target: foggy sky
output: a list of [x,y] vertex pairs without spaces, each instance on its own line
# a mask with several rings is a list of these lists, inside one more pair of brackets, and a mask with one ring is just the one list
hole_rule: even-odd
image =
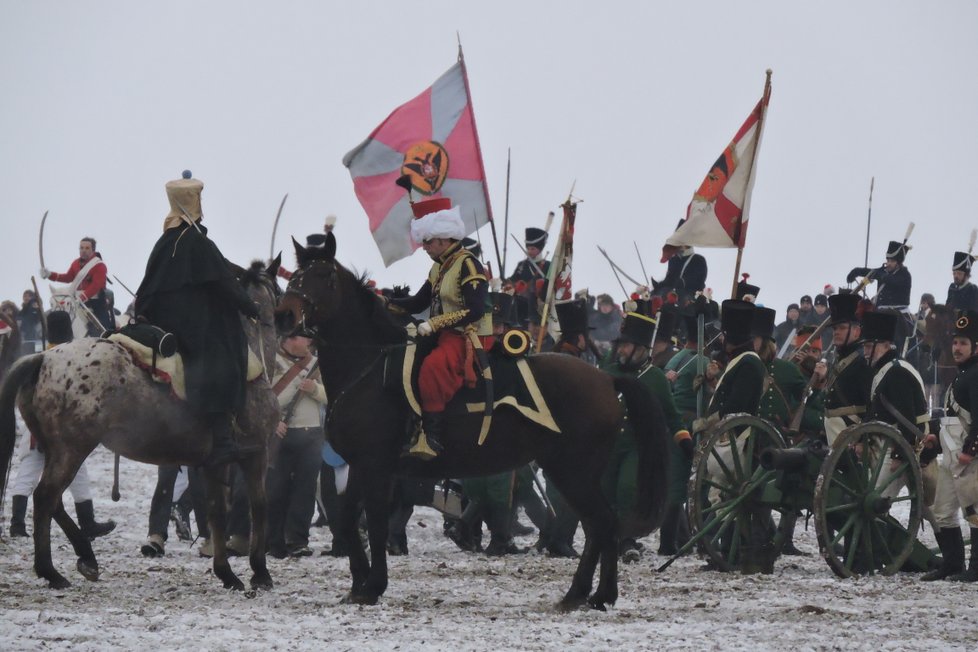
[[[574,181],[579,199],[574,285],[625,298],[595,245],[600,243],[634,277],[641,273],[632,242],[638,241],[649,274],[662,278],[659,252],[707,171],[761,96],[765,68],[773,69],[773,89],[758,166],[742,269],[762,288],[758,301],[778,310],[829,283],[842,286],[848,269],[863,264],[870,178],[875,177],[869,264],[881,264],[888,240],[901,239],[910,221],[917,223],[907,264],[914,277],[913,301],[925,290],[945,299],[953,252],[964,248],[978,217],[969,200],[978,141],[978,3],[970,2],[514,2],[277,2],[0,2],[0,216],[5,242],[0,297],[18,300],[38,269],[37,232],[42,213],[51,210],[44,242],[48,268],[65,272],[83,235],[95,236],[111,273],[135,290],[168,208],[163,185],[187,167],[204,183],[204,223],[226,256],[240,264],[268,254],[272,223],[283,194],[290,193],[276,239],[288,267],[294,264],[288,237],[319,231],[327,213],[337,214],[338,259],[357,270],[369,270],[380,285],[421,285],[431,262],[420,252],[385,269],[340,158],[369,134],[395,107],[418,94],[453,64],[461,34],[497,230],[503,230],[507,147],[512,149],[509,229],[520,236],[562,202]],[[704,250],[717,300],[729,295],[735,250]],[[508,272],[521,256],[509,241]],[[492,251],[489,227],[480,232],[486,250]],[[116,284],[117,303],[128,304],[126,293]]]

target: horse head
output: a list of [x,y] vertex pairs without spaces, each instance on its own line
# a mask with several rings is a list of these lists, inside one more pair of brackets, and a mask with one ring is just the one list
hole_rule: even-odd
[[291,328],[300,328],[317,333],[322,340],[326,337],[326,331],[335,332],[343,338],[353,335],[361,338],[368,332],[377,336],[384,341],[399,341],[404,339],[403,327],[399,326],[385,309],[383,301],[367,284],[365,277],[359,277],[336,261],[336,237],[330,232],[323,247],[304,247],[293,239],[298,268],[293,274],[276,311],[280,316],[280,320]]

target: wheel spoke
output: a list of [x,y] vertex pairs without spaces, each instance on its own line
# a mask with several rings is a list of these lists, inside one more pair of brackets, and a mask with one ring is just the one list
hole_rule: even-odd
[[878,481],[883,468],[888,457],[888,451],[892,448],[892,444],[890,440],[886,439],[883,444],[882,450],[879,452],[879,456],[874,466],[873,472],[869,484],[870,487],[874,487]]
[[857,491],[852,488],[846,483],[839,479],[839,472],[838,468],[837,468],[830,481],[833,484],[837,485],[848,494],[854,498],[859,496],[864,493],[861,491]]
[[728,563],[733,566],[737,565],[737,562],[740,545],[740,535],[742,527],[742,516],[738,515],[735,520],[733,533],[729,550],[726,557]]
[[863,528],[862,533],[862,538],[864,542],[864,546],[866,557],[866,563],[869,570],[869,574],[874,574],[876,566],[876,561],[873,552],[873,548],[872,539],[873,533],[871,528]]
[[[718,540],[723,534],[734,522],[734,520],[722,519],[721,523],[715,534],[709,540],[711,544],[716,545],[718,542]],[[713,519],[716,521],[721,519]]]
[[832,507],[827,508],[823,511],[827,514],[846,510],[850,510],[858,507],[860,505],[857,503],[848,503],[841,505],[836,505]]
[[909,467],[909,462],[904,462],[886,481],[878,490],[881,494],[887,490],[896,480],[902,477]]
[[739,447],[740,443],[739,439],[736,435],[732,436],[728,435],[730,443],[731,456],[736,473],[741,478],[746,477],[747,474],[742,463],[741,464]]
[[853,530],[853,534],[850,540],[845,559],[845,566],[846,570],[851,572],[853,563],[860,543],[862,527],[862,521],[856,520]]
[[906,495],[902,495],[891,499],[891,503],[895,503],[908,501],[912,500],[917,496],[908,494]]
[[842,527],[837,531],[836,535],[831,542],[829,546],[833,547],[840,542],[846,534],[854,525],[858,516],[858,512],[853,512]]
[[701,510],[701,514],[704,516],[715,513],[720,510],[733,504],[733,498],[728,500],[721,500],[717,502],[712,504],[708,507]]
[[886,556],[886,562],[879,564],[883,568],[894,560],[894,555],[893,555],[886,538],[881,528],[881,523],[874,518],[870,523],[873,532],[879,541],[883,552]]
[[736,483],[737,479],[732,473],[717,451],[716,445],[711,450],[711,454],[718,464],[725,475],[732,485]]

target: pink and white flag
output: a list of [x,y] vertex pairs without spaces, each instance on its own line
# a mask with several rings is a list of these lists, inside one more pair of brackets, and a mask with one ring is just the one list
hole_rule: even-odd
[[768,77],[763,96],[734,137],[732,141],[721,154],[695,193],[688,207],[686,216],[663,247],[662,262],[666,262],[680,246],[696,246],[722,248],[743,248],[746,236],[751,194],[755,177],[756,159],[760,145],[765,116],[770,97],[770,77]]
[[467,235],[491,220],[491,211],[480,147],[471,104],[464,62],[462,58],[420,95],[397,108],[366,139],[343,158],[343,164],[350,170],[356,194],[368,217],[370,228],[386,266],[410,255],[418,246],[410,237],[411,208],[406,192],[394,182],[404,174],[411,176],[414,194],[425,197],[444,196],[459,206]]

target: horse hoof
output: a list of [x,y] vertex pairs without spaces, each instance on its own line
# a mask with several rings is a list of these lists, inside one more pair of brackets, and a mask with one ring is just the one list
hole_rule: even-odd
[[89,562],[79,559],[76,566],[78,571],[86,580],[94,582],[94,581],[98,581],[100,573],[98,566],[96,562]]
[[378,598],[379,596],[367,593],[351,592],[345,596],[341,602],[341,604],[346,604],[365,605],[372,606],[377,604]]
[[250,583],[251,588],[256,590],[260,589],[265,590],[271,590],[273,587],[273,582],[271,576],[266,574],[267,575],[259,576],[256,575],[251,578]]
[[608,610],[605,604],[601,599],[592,598],[587,601],[590,608],[594,610],[605,612]]
[[49,588],[58,590],[62,589],[66,589],[70,587],[71,583],[65,578],[59,575],[56,576],[56,577],[49,579]]
[[559,612],[565,613],[577,610],[584,606],[586,603],[585,597],[581,596],[577,596],[573,597],[564,597],[556,606]]
[[225,589],[237,591],[243,591],[245,588],[244,584],[236,577],[224,581],[223,585]]

